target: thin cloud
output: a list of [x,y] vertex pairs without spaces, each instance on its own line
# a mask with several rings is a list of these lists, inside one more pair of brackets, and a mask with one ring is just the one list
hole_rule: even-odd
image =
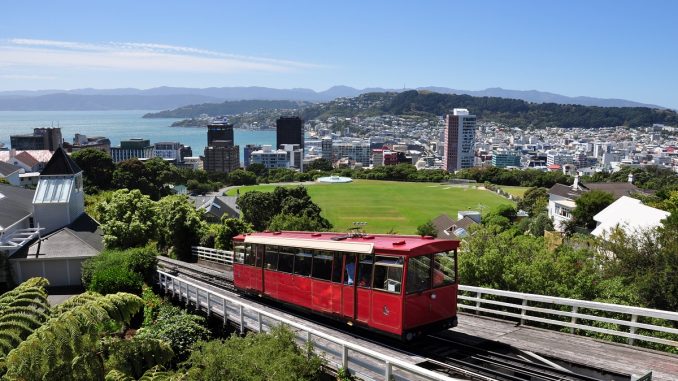
[[0,79],[17,80],[53,80],[58,79],[57,77],[53,76],[33,75],[11,74],[0,74]]
[[0,41],[0,66],[35,67],[54,67],[150,71],[220,73],[233,73],[250,71],[273,72],[286,72],[307,69],[315,69],[323,66],[302,62],[256,57],[237,55],[203,49],[154,43],[112,42],[95,44],[78,42],[14,38]]

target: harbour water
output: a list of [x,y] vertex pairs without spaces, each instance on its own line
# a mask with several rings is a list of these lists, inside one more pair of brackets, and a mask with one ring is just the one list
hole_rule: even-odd
[[[171,118],[155,119],[142,119],[143,114],[156,110],[112,110],[108,111],[0,111],[0,143],[4,143],[6,148],[10,148],[10,135],[32,133],[33,128],[55,126],[61,128],[63,139],[70,142],[76,133],[92,136],[104,136],[110,139],[113,146],[118,145],[121,140],[132,138],[142,138],[149,139],[151,143],[163,141],[177,141],[192,148],[194,156],[202,155],[207,141],[207,133],[205,128],[169,127],[176,119]],[[234,129],[235,144],[240,145],[241,163],[243,159],[243,147],[247,144],[268,144],[275,145],[276,134],[274,130],[256,130]]]

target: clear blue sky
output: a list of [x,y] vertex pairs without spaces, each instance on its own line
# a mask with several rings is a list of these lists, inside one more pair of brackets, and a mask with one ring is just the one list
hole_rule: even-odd
[[175,86],[265,86],[281,88],[302,87],[323,90],[334,85],[395,88],[433,85],[473,90],[495,87],[524,90],[535,89],[563,94],[621,98],[678,108],[678,1],[542,1],[392,1],[140,1],[21,1],[4,1],[0,9],[0,90],[96,88]]

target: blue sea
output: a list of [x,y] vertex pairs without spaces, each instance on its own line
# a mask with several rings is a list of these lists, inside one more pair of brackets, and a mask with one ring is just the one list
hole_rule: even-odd
[[[173,118],[159,119],[142,119],[143,114],[158,110],[122,110],[118,111],[0,111],[0,143],[4,143],[6,148],[10,148],[10,135],[32,133],[33,128],[54,126],[60,127],[65,141],[71,142],[76,132],[89,136],[104,136],[110,139],[113,146],[118,145],[121,140],[132,138],[142,138],[149,139],[151,143],[163,141],[177,141],[192,148],[194,156],[202,155],[207,141],[207,130],[203,128],[177,127],[168,127],[174,122],[178,120]],[[266,144],[275,145],[276,134],[274,130],[257,131],[241,129],[234,129],[234,135],[235,143],[241,147],[241,163],[243,159],[243,147],[247,144]]]

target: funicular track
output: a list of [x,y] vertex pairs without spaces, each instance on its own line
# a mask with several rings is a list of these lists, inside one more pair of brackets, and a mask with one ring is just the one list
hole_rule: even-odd
[[475,379],[482,380],[489,379],[507,381],[554,381],[558,380],[571,381],[622,380],[630,378],[620,374],[610,374],[610,377],[601,378],[575,373],[542,357],[529,353],[515,353],[507,354],[467,344],[454,340],[433,335],[429,335],[421,340],[415,353],[427,358],[426,362],[418,364],[426,368],[450,374],[459,374],[459,369],[476,373]]
[[[617,374],[604,378],[599,378],[575,373],[541,357],[533,355],[526,355],[507,354],[460,342],[449,338],[430,335],[421,339],[413,344],[395,344],[391,341],[382,343],[373,335],[369,335],[368,341],[372,341],[379,345],[386,345],[392,348],[398,348],[404,352],[422,357],[426,360],[417,364],[424,368],[454,377],[461,377],[465,379],[488,381],[494,380],[505,381],[586,381],[609,380],[629,380],[628,376]],[[220,274],[213,269],[201,268],[197,265],[159,257],[158,267],[168,272],[185,276],[228,291],[240,294],[228,277]],[[344,328],[331,327],[340,331],[345,332]],[[320,325],[330,325],[321,322]]]

